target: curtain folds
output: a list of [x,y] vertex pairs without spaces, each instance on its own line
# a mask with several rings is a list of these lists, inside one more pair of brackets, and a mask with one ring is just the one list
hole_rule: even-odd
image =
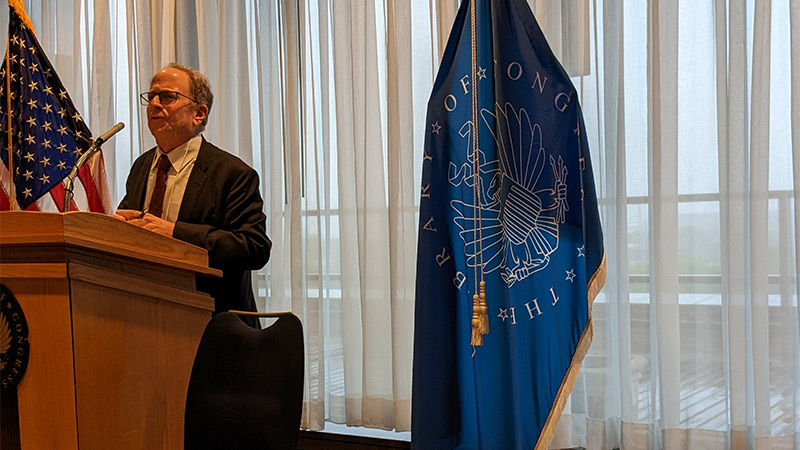
[[[800,7],[795,0],[733,0],[695,1],[527,0],[580,93],[593,158],[607,251],[608,281],[592,307],[596,334],[551,447],[690,449],[747,448],[800,449],[800,333],[797,288],[800,248],[800,150]],[[95,135],[122,121],[127,127],[103,147],[112,199],[121,199],[130,163],[154,144],[136,95],[147,89],[151,74],[171,61],[195,66],[208,76],[216,96],[205,138],[245,160],[259,172],[273,250],[270,263],[253,280],[262,310],[291,310],[303,320],[307,354],[303,427],[319,431],[328,422],[398,431],[409,430],[416,242],[426,104],[459,0],[246,0],[231,2],[212,0],[29,0],[24,3],[45,50]]]
[[[571,400],[553,447],[581,445],[591,448],[769,448],[800,449],[797,266],[797,151],[794,145],[798,119],[792,54],[797,55],[797,7],[788,1],[723,1],[695,3],[653,0],[646,2],[593,1],[592,74],[574,79],[581,92],[596,159],[601,161],[598,176],[609,263],[608,283],[593,308],[597,331]],[[595,118],[588,106],[597,105]]]

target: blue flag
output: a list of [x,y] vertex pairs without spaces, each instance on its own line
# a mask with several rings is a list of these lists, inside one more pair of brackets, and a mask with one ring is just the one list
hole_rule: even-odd
[[[412,420],[412,449],[518,449],[547,448],[592,337],[591,303],[605,281],[605,255],[589,153],[577,91],[550,49],[525,0],[463,0],[429,100],[422,180],[416,296]],[[485,300],[481,298],[481,281],[485,282]]]

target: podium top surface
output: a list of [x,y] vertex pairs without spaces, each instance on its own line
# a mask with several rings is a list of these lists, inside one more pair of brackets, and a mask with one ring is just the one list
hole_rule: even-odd
[[205,249],[137,227],[103,214],[86,212],[51,213],[47,212],[15,211],[0,212],[0,246],[61,245],[75,249],[80,249],[122,256],[128,258],[190,270],[199,274],[214,276],[221,276],[221,271],[208,267],[208,255]]

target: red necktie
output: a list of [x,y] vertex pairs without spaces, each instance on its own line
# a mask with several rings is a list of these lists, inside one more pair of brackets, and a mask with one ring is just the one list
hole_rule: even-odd
[[155,186],[152,193],[148,212],[158,217],[162,216],[167,175],[170,168],[171,164],[166,154],[162,154],[158,160]]

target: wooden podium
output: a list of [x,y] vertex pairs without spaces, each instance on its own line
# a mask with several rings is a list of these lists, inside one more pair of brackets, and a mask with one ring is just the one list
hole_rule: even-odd
[[221,272],[209,268],[206,250],[94,213],[0,212],[0,279],[18,300],[28,324],[30,346],[28,367],[17,389],[19,413],[19,435],[22,449],[183,449],[183,420],[187,386],[197,346],[213,309],[213,298],[195,290],[195,276],[219,276]]

